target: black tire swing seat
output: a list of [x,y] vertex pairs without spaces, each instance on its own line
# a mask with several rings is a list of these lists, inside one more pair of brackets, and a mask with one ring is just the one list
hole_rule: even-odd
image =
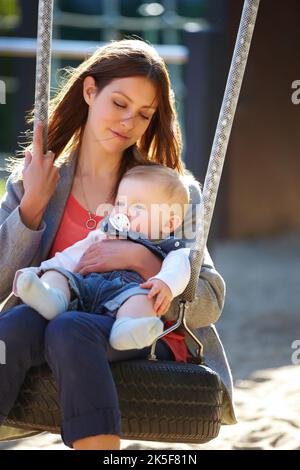
[[[168,331],[173,330],[181,324],[198,345],[198,356],[193,363],[181,363],[155,360],[155,343],[148,360],[131,360],[110,364],[119,397],[122,419],[123,438],[172,442],[203,443],[217,437],[221,424],[223,400],[223,385],[218,374],[203,363],[203,348],[200,342],[188,328],[186,323],[185,310],[191,302],[195,302],[195,293],[204,252],[233,119],[248,55],[258,8],[260,0],[245,0],[241,21],[215,137],[203,190],[203,199],[204,219],[201,225],[202,235],[198,229],[196,242],[191,254],[192,275],[190,282],[179,303],[178,321]],[[59,407],[58,392],[49,366],[45,364],[31,369],[27,375],[17,400],[4,424],[13,427],[59,433],[61,420]],[[40,0],[39,9],[39,44],[37,61],[36,110],[36,119],[47,123],[52,17],[53,0]],[[46,149],[46,139],[44,145]]]
[[[210,369],[205,366],[164,361],[133,360],[110,364],[118,393],[122,417],[122,438],[129,439],[176,442],[205,443],[218,435],[221,423],[222,395],[222,386],[218,375]],[[37,430],[60,433],[60,424],[61,420],[58,402],[58,392],[49,366],[45,364],[30,370],[23,385],[17,401],[6,420],[5,425],[31,430]]]

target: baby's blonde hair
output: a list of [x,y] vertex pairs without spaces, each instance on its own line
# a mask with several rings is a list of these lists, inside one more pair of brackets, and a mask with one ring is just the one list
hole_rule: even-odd
[[190,199],[189,184],[195,180],[192,174],[186,170],[184,175],[180,174],[175,170],[165,166],[157,164],[149,164],[145,165],[138,165],[131,168],[124,175],[122,179],[134,177],[143,178],[148,181],[153,181],[161,184],[161,188],[165,194],[169,204],[177,203],[181,205],[183,209],[183,214],[184,214]]

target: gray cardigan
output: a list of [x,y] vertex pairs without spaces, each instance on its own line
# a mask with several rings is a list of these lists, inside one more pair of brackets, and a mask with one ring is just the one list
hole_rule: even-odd
[[[24,191],[22,181],[13,182],[11,176],[7,179],[6,192],[1,201],[0,210],[0,268],[1,272],[0,295],[0,305],[3,301],[1,312],[7,310],[18,304],[20,300],[11,293],[14,276],[17,269],[30,266],[37,266],[47,258],[57,232],[72,185],[76,158],[74,157],[60,167],[60,177],[55,191],[45,211],[42,221],[38,230],[31,230],[22,222],[19,211],[19,204],[23,196]],[[225,403],[223,417],[223,423],[232,424],[236,422],[232,402],[232,379],[230,371],[222,345],[213,324],[218,320],[224,304],[225,286],[223,279],[215,269],[207,250],[205,256],[199,279],[196,301],[192,305],[188,312],[188,322],[204,345],[205,364],[218,372],[225,387]],[[199,188],[192,185],[191,192],[192,201],[199,200]],[[175,299],[167,317],[169,319],[174,318],[177,299]],[[191,351],[195,344],[190,343],[187,338],[188,347]]]

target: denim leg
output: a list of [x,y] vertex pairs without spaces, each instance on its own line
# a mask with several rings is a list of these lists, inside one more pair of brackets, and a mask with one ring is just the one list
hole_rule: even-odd
[[46,330],[45,343],[45,357],[52,370],[59,389],[62,420],[62,439],[67,446],[71,447],[74,441],[90,436],[101,434],[121,434],[121,420],[117,393],[107,358],[108,337],[114,320],[110,317],[75,311],[67,311],[54,318],[49,324]]
[[[110,434],[121,435],[121,418],[117,393],[109,364],[109,361],[115,361],[148,357],[150,347],[142,350],[116,351],[109,346],[108,339],[114,319],[108,316],[87,313],[75,311],[67,311],[54,318],[49,324],[46,330],[45,343],[45,358],[52,369],[59,389],[62,420],[61,436],[67,446],[72,447],[74,441],[87,437],[102,434]],[[157,352],[158,358],[172,360],[173,354],[165,343],[159,341]]]
[[5,361],[0,361],[6,363],[0,363],[0,425],[8,414],[17,398],[20,389],[24,381],[27,372],[32,366],[36,366],[41,364],[46,361],[43,354],[44,350],[44,334],[48,321],[45,319],[33,309],[24,304],[21,304],[5,312],[0,315],[0,339],[5,347]]

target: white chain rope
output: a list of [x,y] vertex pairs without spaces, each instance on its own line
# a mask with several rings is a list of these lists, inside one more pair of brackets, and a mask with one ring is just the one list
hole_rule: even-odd
[[51,53],[52,46],[51,42],[52,38],[53,10],[53,0],[39,0],[38,21],[37,46],[36,71],[35,100],[34,125],[34,131],[38,121],[42,121],[44,123],[43,136],[43,147],[44,153],[46,153],[47,147],[48,119],[49,98],[50,92]]
[[209,162],[204,184],[201,204],[200,208],[197,212],[198,216],[196,222],[196,239],[190,254],[190,258],[192,269],[191,279],[186,289],[181,297],[183,301],[194,301],[197,285],[212,218],[219,185],[231,130],[239,96],[250,47],[259,6],[260,0],[245,0],[235,47],[233,54],[231,65],[217,125]]

